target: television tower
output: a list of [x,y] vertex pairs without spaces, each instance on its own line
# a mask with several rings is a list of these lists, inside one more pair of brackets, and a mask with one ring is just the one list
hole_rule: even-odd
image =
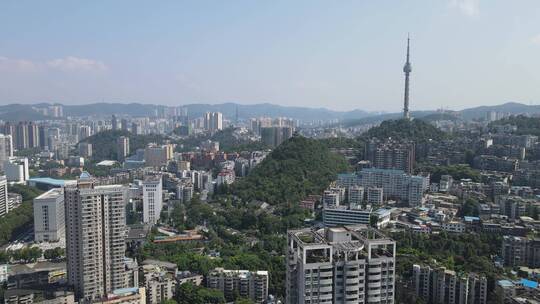
[[404,98],[404,102],[403,115],[404,119],[410,119],[409,106],[409,76],[412,69],[409,59],[409,49],[410,39],[408,34],[407,43],[407,49],[406,62],[403,68],[403,72],[405,73],[405,85]]

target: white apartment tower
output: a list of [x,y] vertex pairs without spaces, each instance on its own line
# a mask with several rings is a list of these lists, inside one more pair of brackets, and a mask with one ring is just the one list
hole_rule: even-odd
[[13,145],[12,136],[10,135],[6,135],[0,134],[0,166],[3,166],[4,161],[8,160],[9,158],[13,156]]
[[147,176],[144,180],[142,184],[143,190],[143,222],[153,225],[157,223],[160,217],[161,212],[163,204],[162,191],[162,180],[161,176],[158,175],[154,176]]
[[204,129],[213,133],[215,132],[223,129],[223,114],[219,112],[206,112],[204,116]]
[[91,302],[103,298],[114,290],[126,287],[126,275],[124,262],[126,245],[125,240],[126,227],[125,220],[125,209],[127,197],[127,189],[119,185],[95,186],[92,178],[87,172],[83,172],[76,185],[69,185],[64,188],[65,213],[66,221],[66,241],[68,280],[69,284],[74,286],[76,298],[81,303]]
[[3,168],[9,182],[18,183],[25,183],[29,178],[29,165],[28,158],[22,157],[9,157],[5,162],[4,160]]
[[35,198],[33,202],[34,218],[34,238],[36,242],[51,241],[58,241],[65,238],[65,217],[64,194],[62,188],[54,188],[46,192]]
[[394,303],[395,261],[396,246],[393,240],[385,236],[377,230],[363,225],[357,225],[316,230],[308,229],[292,230],[288,231],[287,267],[286,278],[286,304],[329,303],[345,303],[349,304],[370,303]]
[[7,179],[5,175],[1,176],[0,177],[0,217],[2,217],[9,213],[11,207],[9,203],[8,194]]

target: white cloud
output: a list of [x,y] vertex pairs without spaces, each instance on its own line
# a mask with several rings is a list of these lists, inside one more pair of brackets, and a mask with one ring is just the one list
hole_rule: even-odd
[[479,14],[480,10],[480,0],[451,0],[451,3],[450,1],[451,6],[458,9],[464,14],[468,16],[475,16]]
[[46,62],[46,65],[51,68],[59,69],[65,71],[105,71],[109,68],[102,62],[94,60],[69,56],[65,58],[56,59]]
[[536,35],[530,38],[530,41],[532,44],[540,46],[540,34],[539,34],[537,35]]
[[107,71],[108,67],[103,62],[94,60],[70,56],[63,58],[55,59],[44,62],[36,61],[25,59],[11,58],[0,56],[0,71],[17,73],[42,72],[58,70],[66,72],[98,72]]
[[38,68],[36,64],[33,62],[28,60],[20,59],[14,59],[0,56],[0,70],[4,70],[16,72],[30,72],[34,71]]

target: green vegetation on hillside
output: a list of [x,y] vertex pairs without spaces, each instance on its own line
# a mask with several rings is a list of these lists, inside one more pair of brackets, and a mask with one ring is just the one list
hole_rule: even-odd
[[33,211],[32,200],[43,192],[33,187],[18,185],[9,186],[8,192],[17,193],[21,194],[24,202],[17,208],[11,211],[0,220],[0,245],[6,244],[10,240],[19,233],[29,228],[33,221]]
[[363,142],[356,139],[343,137],[338,137],[336,138],[330,138],[320,139],[319,141],[324,145],[329,148],[341,149],[346,148],[363,149],[364,147]]
[[498,125],[513,125],[517,127],[517,129],[513,134],[522,135],[533,135],[540,136],[540,118],[536,117],[528,117],[521,115],[513,116],[495,121],[490,123],[488,127],[491,129]]
[[414,141],[418,143],[421,142],[426,142],[429,140],[440,140],[448,137],[448,135],[434,126],[420,119],[409,120],[403,119],[397,120],[388,120],[384,121],[378,126],[370,129],[361,136],[364,138],[369,139],[374,137],[382,139],[390,137],[397,139]]
[[337,174],[347,170],[347,164],[344,158],[329,151],[327,147],[318,141],[300,136],[295,136],[283,143],[270,153],[271,154],[245,178],[234,184],[232,192],[246,201],[255,199],[265,201],[273,205],[288,202],[296,202],[310,194],[319,194],[326,188],[331,181],[335,180]]
[[176,303],[181,304],[216,304],[225,303],[225,298],[222,292],[215,289],[211,289],[200,286],[193,285],[192,283],[186,283],[179,286],[178,291],[175,297]]
[[138,135],[122,130],[106,130],[93,135],[80,142],[91,143],[93,147],[93,153],[92,158],[97,161],[104,160],[112,160],[117,159],[117,139],[122,136],[126,136],[129,137],[130,154],[135,152],[137,149],[144,148],[150,143],[155,143],[159,144],[164,142],[165,138],[161,135],[154,134],[148,135]]

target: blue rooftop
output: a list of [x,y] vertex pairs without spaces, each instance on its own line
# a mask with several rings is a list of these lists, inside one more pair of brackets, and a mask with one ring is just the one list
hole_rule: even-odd
[[515,285],[511,282],[512,281],[507,280],[500,280],[496,283],[500,286],[503,287],[511,287]]
[[538,282],[525,279],[521,279],[520,281],[523,286],[534,289],[538,288]]
[[131,287],[127,288],[122,288],[114,290],[113,289],[113,294],[117,295],[121,295],[129,293],[134,293],[138,292],[139,289],[136,287]]
[[469,216],[464,216],[464,220],[467,221],[479,221],[480,219],[479,217]]
[[32,182],[48,184],[53,186],[62,187],[65,185],[66,180],[56,179],[48,177],[36,177],[28,179],[28,181]]
[[86,180],[91,179],[91,175],[86,171],[83,171],[80,175],[79,179],[84,180]]
[[338,178],[356,178],[357,176],[357,174],[355,173],[339,173],[338,176]]

